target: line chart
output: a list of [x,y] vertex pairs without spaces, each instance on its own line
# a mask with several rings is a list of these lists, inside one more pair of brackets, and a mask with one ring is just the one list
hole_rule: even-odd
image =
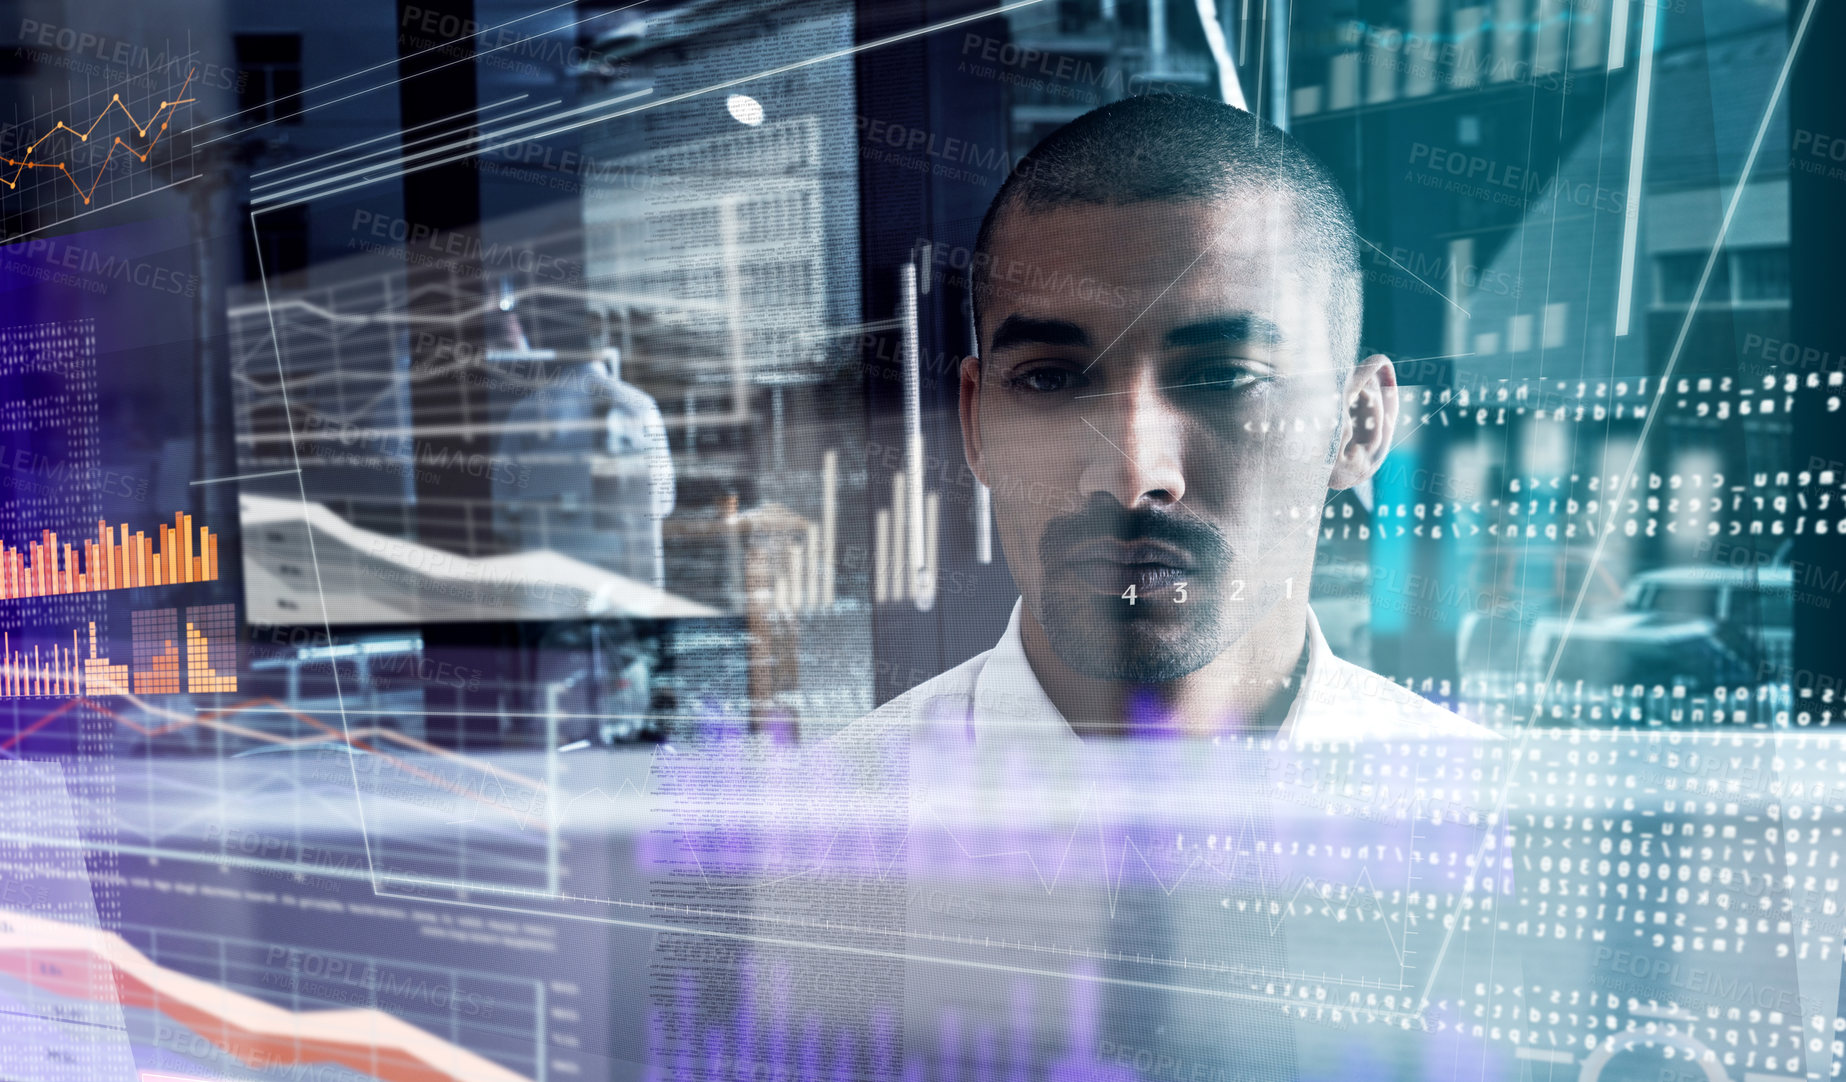
[[[186,123],[180,108],[199,101],[190,91],[198,75],[198,66],[189,66],[178,85],[140,95],[139,85],[151,85],[150,76],[131,75],[115,89],[75,97],[57,110],[66,118],[44,113],[20,120],[0,131],[0,196],[34,198],[50,208],[67,198],[43,187],[47,183],[76,196],[85,214],[146,193],[138,182],[118,196],[118,185],[132,174],[149,176],[155,191],[190,177],[190,170],[166,170],[167,165],[185,159],[190,136],[175,149],[175,138],[186,136]],[[118,157],[139,161],[145,170],[110,170]],[[108,123],[117,112],[116,128],[126,119],[127,130],[114,133]],[[157,162],[154,152],[164,144],[168,148]],[[83,108],[87,121],[69,115]],[[54,218],[68,218],[68,212],[57,212]],[[176,64],[171,78],[180,78]],[[97,101],[103,106],[89,113]]]
[[[161,100],[145,122],[136,119],[122,99],[120,92],[115,92],[86,128],[80,130],[60,120],[26,147],[18,157],[0,155],[0,163],[13,168],[10,176],[0,175],[0,182],[9,190],[17,190],[28,170],[52,170],[68,181],[87,207],[92,201],[96,190],[118,150],[123,150],[143,164],[147,162],[175,116],[179,106],[196,102],[185,95],[198,71],[190,69],[174,100]],[[112,110],[119,110],[135,129],[137,137],[146,138],[151,130],[154,137],[139,151],[119,135],[113,137],[108,151],[85,187],[72,170],[70,157],[53,160],[38,155],[40,146],[61,132],[74,136],[80,146],[87,143]]]
[[[0,913],[0,977],[11,987],[32,989],[31,997],[13,993],[49,1018],[65,1022],[84,1018],[100,1007],[156,1015],[184,1036],[162,1038],[170,1046],[208,1061],[215,1052],[242,1070],[297,1077],[331,1067],[356,1076],[391,1082],[528,1082],[527,1076],[460,1044],[371,1004],[303,1010],[280,1006],[247,992],[196,977],[163,963],[116,932],[86,927],[12,908]],[[428,976],[402,977],[407,987]],[[76,1022],[80,1025],[117,1029],[112,1024]],[[177,1077],[141,1072],[142,1079]],[[363,984],[369,1002],[377,985]]]

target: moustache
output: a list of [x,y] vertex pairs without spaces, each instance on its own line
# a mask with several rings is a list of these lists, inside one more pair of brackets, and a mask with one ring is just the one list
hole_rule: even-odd
[[1049,520],[1042,532],[1039,545],[1042,566],[1060,564],[1078,546],[1097,541],[1117,541],[1125,543],[1149,541],[1167,544],[1188,556],[1197,571],[1212,572],[1228,563],[1232,552],[1227,538],[1221,529],[1189,512],[1141,508],[1129,509],[1106,497],[1098,497],[1077,512]]

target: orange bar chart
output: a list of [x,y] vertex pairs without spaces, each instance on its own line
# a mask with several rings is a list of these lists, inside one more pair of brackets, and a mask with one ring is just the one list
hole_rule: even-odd
[[131,616],[134,656],[133,689],[136,694],[171,694],[181,692],[178,617],[176,608],[135,611]]
[[126,664],[111,664],[110,658],[98,656],[96,623],[92,620],[89,624],[89,656],[85,659],[82,679],[86,693],[96,695],[118,695],[130,693],[130,667]]
[[235,607],[231,604],[188,607],[185,621],[187,693],[233,692],[237,690],[236,663],[236,626]]
[[53,644],[48,651],[35,643],[29,652],[22,645],[16,649],[12,643],[10,633],[0,633],[0,693],[10,697],[76,696],[83,694],[84,669],[77,664],[77,633],[73,628],[71,647],[67,650],[59,644]]
[[0,600],[127,589],[192,582],[215,581],[219,578],[217,534],[202,524],[195,530],[191,515],[176,512],[173,522],[160,524],[152,538],[140,529],[131,534],[125,522],[113,530],[99,519],[95,536],[82,539],[81,547],[60,539],[55,531],[44,531],[38,541],[29,541],[22,547],[10,547],[0,540]]
[[0,699],[121,695],[237,692],[237,615],[233,603],[187,607],[182,638],[179,611],[173,608],[132,611],[131,615],[133,665],[114,662],[99,639],[95,620],[88,623],[87,656],[80,652],[79,630],[71,629],[69,647],[60,642],[15,643],[12,632],[0,632]]

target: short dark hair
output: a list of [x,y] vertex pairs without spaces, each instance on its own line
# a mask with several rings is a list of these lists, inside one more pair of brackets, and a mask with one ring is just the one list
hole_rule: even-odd
[[999,221],[1011,210],[1039,212],[1072,205],[1118,206],[1146,202],[1195,202],[1253,190],[1291,196],[1300,253],[1318,267],[1326,286],[1334,325],[1328,330],[1341,382],[1356,363],[1362,313],[1362,287],[1358,236],[1352,212],[1338,183],[1313,154],[1286,132],[1241,109],[1199,96],[1154,93],[1134,96],[1093,109],[1049,134],[1014,166],[983,217],[976,239],[970,285],[978,336],[981,302],[990,286],[991,248]]

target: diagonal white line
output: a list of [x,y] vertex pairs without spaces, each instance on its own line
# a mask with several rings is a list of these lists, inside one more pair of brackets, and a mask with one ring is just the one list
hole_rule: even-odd
[[[498,149],[517,141],[535,141],[598,123],[619,118],[825,62],[851,56],[939,31],[1038,4],[1045,0],[1017,0],[1015,2],[953,18],[934,24],[891,35],[884,38],[712,84],[609,113],[578,120],[539,132],[523,134],[516,139],[477,147],[446,158],[424,163],[403,173],[416,172]],[[396,179],[400,174],[377,175],[339,188],[313,193],[313,199],[333,195],[380,180]]]
[[7,236],[3,242],[9,244],[17,240],[33,236],[80,218],[107,211],[131,201],[166,191],[198,178],[196,174],[176,182],[120,199],[95,209],[61,217],[47,224],[25,231]]
[[1215,0],[1195,0],[1195,5],[1208,46],[1218,72],[1221,96],[1225,103],[1247,112],[1251,111],[1243,94],[1235,63],[1231,57],[1219,17]]
[[1630,328],[1639,220],[1651,97],[1653,65],[1660,4],[1654,0],[1644,0],[1639,39],[1635,110],[1632,128],[1621,262],[1619,271],[1615,337],[1625,337]]
[[[1218,386],[1237,382],[1236,378],[1185,383],[1158,385],[1156,389],[1164,391],[1207,386]],[[1316,376],[1336,371],[1332,368],[1319,368],[1270,378],[1280,380],[1291,380],[1311,376]],[[1118,390],[1076,395],[1072,396],[1072,401],[1117,396],[1133,392],[1129,390]],[[1435,358],[1421,358],[1426,360]]]
[[[292,414],[288,403],[285,368],[281,352],[282,340],[278,332],[260,244],[256,249],[258,270],[268,316],[271,341],[274,348],[284,423],[288,427],[289,444],[303,512],[303,526],[322,616],[323,633],[332,641],[331,620],[311,525],[307,519],[310,503],[306,487],[306,475],[301,472],[299,446],[296,442]],[[355,758],[348,755],[348,763],[370,881],[375,895],[380,887],[379,869],[374,855]],[[332,678],[342,735],[350,744],[354,738],[352,725],[348,717],[338,665],[333,665]],[[255,210],[249,215],[253,231],[257,229]]]
[[[1157,389],[1163,391],[1208,386],[1216,386],[1235,383],[1237,379],[1225,379],[1188,383],[1160,385]],[[1073,396],[1073,400],[1081,400],[1117,396],[1133,392],[1130,390],[1121,390]]]
[[[383,147],[341,160],[334,161],[253,185],[252,192],[306,180],[314,175],[345,167],[350,167],[367,160],[407,151],[416,146],[442,139],[454,140],[458,130],[449,130],[408,140],[401,139],[415,128],[407,128],[401,133],[390,133],[380,139],[398,135],[401,141],[397,144]],[[470,110],[416,127],[426,127],[469,115],[476,115],[481,125],[506,122],[514,118],[559,104],[562,99],[555,99],[491,117],[481,115],[485,110]],[[328,153],[339,154],[379,140],[368,139]],[[291,164],[304,165],[305,161]],[[315,155],[318,159],[328,155]],[[522,94],[518,98],[529,96]]]
[[[1722,246],[1749,181],[1776,108],[1781,101],[1792,66],[1805,38],[1819,0],[1807,0],[1783,63],[1734,188],[1711,249],[1658,384],[1624,476],[1632,480],[1646,445],[1646,440],[1656,418]],[[1605,550],[1617,508],[1613,503],[1599,535],[1564,628],[1547,668],[1543,686],[1550,688],[1555,678],[1556,670],[1592,583],[1594,574]],[[1532,722],[1542,708],[1542,699],[1534,704],[1534,712],[1521,726],[1512,762],[1520,763],[1533,729]],[[1508,770],[1504,776],[1495,804],[1495,814],[1503,824],[1515,770]],[[1432,973],[1438,970],[1457,929],[1452,926],[1445,931]],[[1484,836],[1475,856],[1477,866],[1484,867],[1487,844],[1494,837],[1491,831]]]
[[[483,28],[467,39],[458,39],[439,43],[405,57],[396,57],[296,92],[292,95],[300,98],[311,91],[321,89],[360,75],[399,64],[404,60],[411,59],[439,49],[450,48],[463,40],[469,40],[491,30],[566,7],[573,6],[577,0],[566,0],[549,8],[519,16],[495,26]],[[401,80],[394,80],[322,102],[318,102],[286,117],[278,117],[273,120],[287,119],[376,90],[397,85]],[[467,60],[472,60],[510,46],[523,43],[541,36],[536,34],[524,38],[520,38],[485,53],[479,53],[426,70],[433,71]],[[203,141],[202,145],[249,132],[266,126],[275,121],[271,120],[235,131],[225,133]],[[591,18],[614,13],[637,5],[639,0],[624,7],[600,11]],[[588,20],[582,19],[557,29],[567,29]],[[222,119],[238,116],[250,110],[245,109],[228,115]],[[215,121],[209,121],[194,125],[189,131],[197,129]],[[546,33],[554,32],[548,29]]]
[[195,480],[188,483],[193,486],[235,482],[277,476],[293,475],[299,473],[298,469],[285,469],[231,476]]
[[[1808,0],[1730,198],[1666,363],[1661,371],[1653,398],[1624,474],[1631,484],[1646,446],[1646,440],[1655,422],[1716,263],[1723,253],[1723,245],[1749,182],[1776,107],[1780,101],[1794,60],[1805,36],[1818,0]],[[1545,676],[1546,687],[1550,684],[1591,584],[1591,576],[1603,556],[1618,506],[1612,501],[1603,527],[1600,531],[1564,630],[1558,641]]]
[[1174,279],[1166,286],[1124,327],[1122,331],[1101,350],[1082,371],[1086,373],[1116,344],[1133,328],[1135,324],[1177,284],[1202,259],[1210,248],[1202,247],[1200,251]]
[[[1446,292],[1438,289],[1393,258],[1389,253],[1355,232],[1359,240],[1382,255],[1394,265],[1417,281],[1458,311],[1471,318],[1471,314],[1448,296]],[[1463,354],[1455,356],[1467,356],[1472,354]]]
[[[392,131],[269,168],[252,172],[252,178],[296,168],[307,163],[386,139],[401,138],[404,134],[478,113],[530,97],[529,93],[522,93],[492,103],[464,110],[445,117]],[[287,177],[274,181],[264,182],[253,186],[259,188],[285,182]]]
[[[1131,456],[1117,445],[1104,433],[1086,418],[1080,417],[1087,426],[1119,453],[1133,466],[1139,469],[1139,463]],[[1175,498],[1174,507],[1182,509],[1196,518],[1203,518],[1189,508],[1185,508],[1181,499]]]
[[[313,190],[357,177],[363,182],[383,178],[386,174],[376,171],[398,169],[392,176],[402,175],[425,168],[409,169],[408,163],[433,155],[447,153],[474,143],[502,140],[501,146],[534,138],[527,135],[514,136],[527,128],[555,122],[565,116],[589,111],[652,94],[652,88],[644,88],[609,99],[601,100],[553,115],[531,119],[489,132],[477,131],[448,143],[403,155],[393,161],[381,161],[333,175],[306,181],[295,187],[266,193],[255,198],[270,205],[301,193],[309,193],[291,202],[301,202],[324,193]],[[443,161],[453,161],[456,157],[449,157]]]
[[[1188,274],[1207,253],[1208,247],[1203,249],[1115,336],[1081,371],[1086,374],[1115,345],[1181,280]],[[1394,259],[1387,253],[1355,231],[1354,236],[1388,260],[1465,315],[1471,315],[1452,299]]]

